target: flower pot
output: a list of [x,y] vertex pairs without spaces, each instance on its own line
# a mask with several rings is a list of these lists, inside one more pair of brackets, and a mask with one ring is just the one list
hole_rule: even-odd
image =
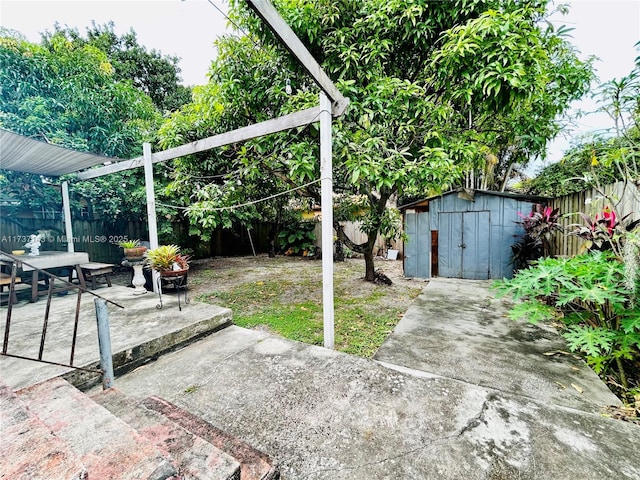
[[161,277],[174,277],[181,276],[185,275],[188,271],[189,270],[187,267],[186,269],[174,270],[162,270],[159,272]]
[[144,254],[148,248],[144,246],[137,246],[139,247],[126,248],[122,249],[124,250],[125,257],[129,260],[137,261],[142,259]]

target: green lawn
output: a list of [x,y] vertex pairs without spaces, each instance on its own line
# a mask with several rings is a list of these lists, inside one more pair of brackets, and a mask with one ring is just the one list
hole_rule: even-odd
[[[262,280],[241,282],[224,291],[215,291],[199,295],[197,300],[215,303],[232,309],[234,324],[247,328],[262,326],[286,338],[311,344],[323,345],[322,289],[319,262],[298,263],[294,268],[284,268]],[[362,280],[363,268],[359,263],[337,264],[334,277],[335,327],[335,349],[364,357],[371,357],[396,325],[408,307],[421,290],[421,285],[395,283],[391,286],[371,284]],[[225,278],[229,279],[231,275],[228,271],[218,273],[217,281],[224,282]],[[261,277],[256,270],[254,276]],[[209,271],[208,276],[216,276]]]

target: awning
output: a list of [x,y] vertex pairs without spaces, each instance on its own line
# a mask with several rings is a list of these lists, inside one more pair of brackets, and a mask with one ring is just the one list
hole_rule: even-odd
[[49,176],[58,176],[79,171],[94,166],[115,162],[117,159],[69,149],[30,138],[0,128],[0,168]]

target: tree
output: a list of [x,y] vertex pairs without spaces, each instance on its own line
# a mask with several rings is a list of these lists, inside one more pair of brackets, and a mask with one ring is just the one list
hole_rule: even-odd
[[[365,254],[366,280],[374,279],[373,247],[378,233],[391,234],[399,230],[388,204],[398,195],[430,194],[454,186],[465,169],[499,153],[506,162],[524,161],[525,147],[534,152],[555,130],[549,125],[571,97],[579,94],[590,76],[590,64],[577,61],[575,53],[553,27],[540,27],[547,1],[474,1],[430,2],[414,0],[378,0],[356,1],[296,0],[275,2],[276,7],[351,102],[348,112],[334,123],[334,178],[337,203],[347,202],[357,208],[339,208],[339,212],[356,212],[369,239],[364,244],[353,244],[336,221],[337,237],[353,250]],[[195,129],[213,133],[317,104],[317,89],[259,20],[249,12],[243,2],[231,1],[232,21],[250,33],[240,38],[228,37],[219,43],[219,55],[212,68],[212,84],[170,120],[162,134],[169,142],[189,136],[194,112],[202,112]],[[311,127],[298,132],[273,135],[196,158],[183,160],[177,171],[177,182],[187,184],[189,175],[223,174],[215,183],[189,196],[191,221],[204,226],[220,222],[220,212],[211,209],[246,196],[296,188],[299,195],[319,200],[316,181],[319,177],[317,128]],[[283,92],[287,81],[294,88],[291,97]]]
[[[595,95],[599,104],[599,111],[607,113],[611,120],[611,128],[601,133],[591,134],[589,138],[583,139],[567,151],[560,162],[547,166],[531,181],[524,185],[530,193],[552,196],[562,195],[584,190],[591,187],[595,188],[618,181],[628,181],[640,186],[640,55],[632,71],[626,76],[603,83],[596,88]],[[636,46],[640,48],[640,41]]]
[[139,44],[136,33],[133,29],[119,37],[114,32],[115,25],[112,21],[104,25],[97,25],[93,20],[91,26],[86,28],[86,38],[83,38],[76,28],[63,28],[56,23],[54,33],[46,32],[43,36],[42,45],[48,48],[56,37],[62,36],[78,47],[92,46],[105,53],[113,68],[113,77],[118,81],[130,81],[134,87],[148,95],[160,111],[165,112],[174,111],[191,100],[191,89],[180,84],[180,70],[178,66],[179,58],[165,55],[155,50],[148,51],[146,47]]
[[562,116],[572,101],[586,94],[593,75],[591,65],[594,59],[579,60],[576,49],[566,40],[570,29],[545,24],[546,2],[523,2],[511,9],[506,1],[504,9],[489,9],[477,18],[445,32],[441,47],[434,57],[433,68],[436,87],[443,92],[443,96],[455,103],[457,111],[463,114],[459,118],[459,127],[464,128],[465,122],[474,142],[482,146],[483,155],[476,157],[476,163],[467,166],[467,186],[503,190],[513,170],[524,166],[533,158],[544,156],[547,143],[558,134],[565,123]]
[[[93,46],[74,44],[61,34],[51,36],[45,46],[32,44],[14,34],[3,32],[0,41],[0,126],[17,133],[65,147],[114,157],[129,158],[140,154],[143,140],[153,140],[160,115],[148,96],[132,86],[130,82],[122,82],[114,78],[113,69],[105,53]],[[132,196],[125,194],[113,196],[125,184],[143,186],[141,174],[128,173],[111,177],[103,189],[96,189],[96,185],[72,185],[74,189],[86,194],[97,210],[101,209],[108,214],[130,212],[133,216],[140,207]],[[55,200],[55,206],[59,205],[59,194],[50,195],[40,177],[16,172],[2,172],[2,179],[9,189],[23,188],[20,199],[32,208]]]
[[621,179],[612,166],[605,166],[597,160],[600,153],[606,150],[609,142],[600,140],[579,144],[565,153],[561,161],[547,166],[540,171],[537,176],[524,184],[527,193],[551,197],[556,197],[582,191],[588,188],[609,184]]

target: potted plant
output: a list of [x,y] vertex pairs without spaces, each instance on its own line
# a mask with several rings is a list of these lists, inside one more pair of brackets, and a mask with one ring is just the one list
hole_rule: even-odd
[[164,245],[153,249],[147,250],[144,255],[145,263],[148,268],[159,272],[161,276],[176,276],[183,275],[189,270],[189,256],[180,254],[180,248],[176,245]]
[[137,261],[142,260],[144,255],[148,248],[140,245],[140,240],[136,239],[137,240],[128,240],[120,242],[119,246],[123,248],[124,254],[128,261]]

